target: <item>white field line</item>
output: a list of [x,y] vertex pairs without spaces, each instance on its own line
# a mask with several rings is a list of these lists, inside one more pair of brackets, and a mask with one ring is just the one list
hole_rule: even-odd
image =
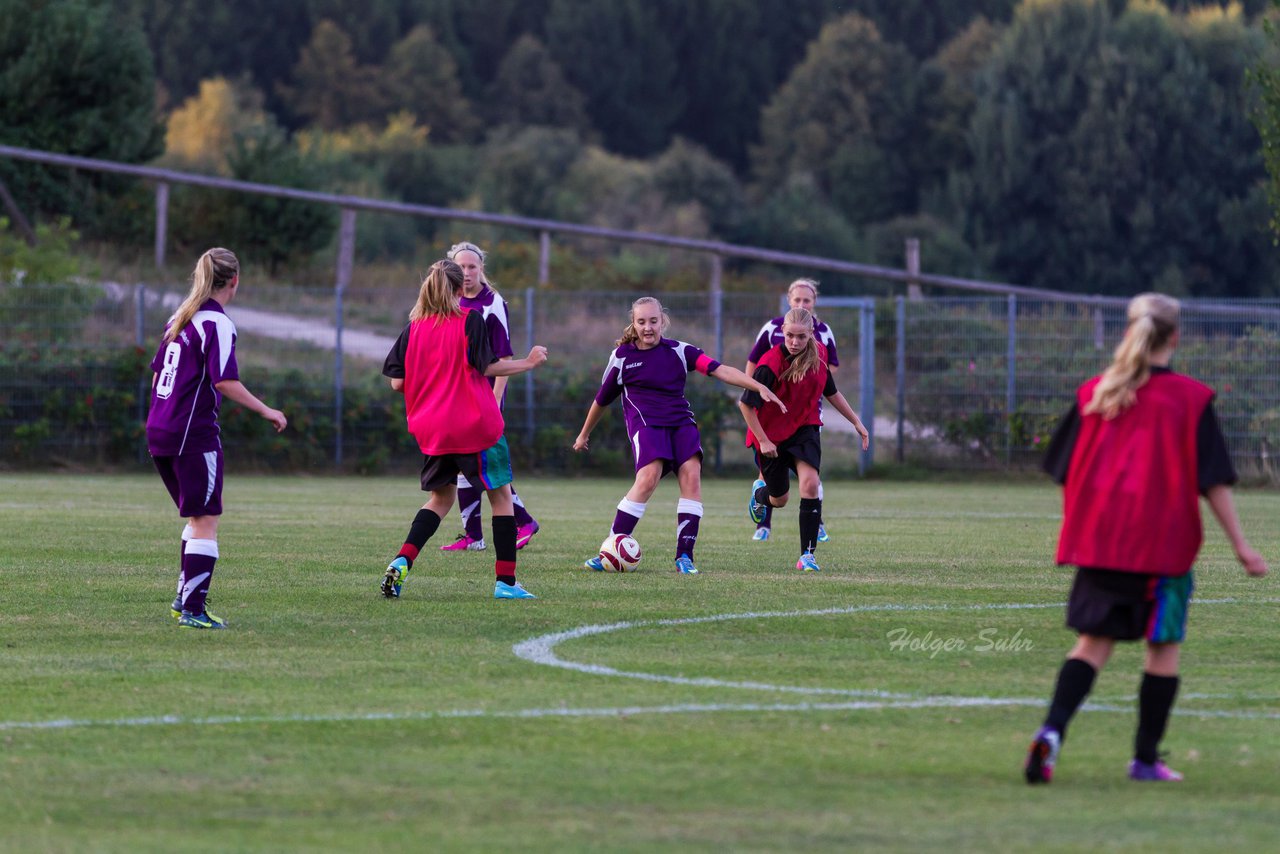
[[[803,693],[871,696],[877,698],[831,702],[771,703],[694,703],[647,706],[526,708],[511,710],[470,709],[396,712],[194,717],[174,715],[112,719],[62,719],[38,721],[0,721],[0,731],[60,730],[92,727],[115,728],[178,726],[293,724],[348,722],[421,721],[457,719],[527,719],[617,717],[637,715],[688,714],[737,712],[800,713],[835,711],[875,711],[888,709],[1042,707],[1046,698],[931,696],[915,696],[876,691],[847,691],[840,689],[805,688],[708,679],[689,679],[623,671],[565,661],[550,651],[562,641],[634,628],[720,622],[729,620],[832,615],[868,612],[1028,610],[1061,607],[1061,603],[1022,603],[1018,604],[958,606],[936,605],[874,605],[824,609],[715,615],[707,617],[627,622],[580,627],[569,631],[540,636],[512,646],[515,654],[534,663],[590,673],[680,684]],[[1265,720],[1280,720],[1280,712],[1174,709],[1174,715],[1199,718]],[[1088,703],[1083,710],[1096,712],[1133,713],[1132,704]],[[1241,603],[1237,598],[1197,600],[1198,605]],[[1280,598],[1248,600],[1250,604],[1276,604]],[[1201,697],[1240,699],[1234,695],[1207,695]]]

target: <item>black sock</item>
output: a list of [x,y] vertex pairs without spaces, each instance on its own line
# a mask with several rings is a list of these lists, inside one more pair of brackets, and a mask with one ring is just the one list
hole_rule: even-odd
[[816,549],[819,526],[821,522],[821,514],[822,500],[817,498],[801,498],[799,510],[799,526],[801,546],[801,553],[811,553]]
[[1150,764],[1158,760],[1157,748],[1163,736],[1179,685],[1179,676],[1159,676],[1144,672],[1139,692],[1138,726],[1135,738],[1135,759]]
[[1080,659],[1066,659],[1060,670],[1055,691],[1048,714],[1044,722],[1046,726],[1056,729],[1065,741],[1067,725],[1091,690],[1098,671],[1089,663]]
[[515,584],[515,578],[517,526],[513,515],[503,516],[495,515],[492,519],[493,543],[495,554],[496,580],[509,584]]
[[419,510],[412,523],[404,545],[412,547],[414,553],[410,554],[403,548],[400,556],[404,557],[411,567],[418,553],[437,530],[441,522],[441,518],[432,510],[424,508]]
[[754,495],[756,502],[763,505],[767,508],[771,507],[769,495],[767,487],[762,485],[755,490]]

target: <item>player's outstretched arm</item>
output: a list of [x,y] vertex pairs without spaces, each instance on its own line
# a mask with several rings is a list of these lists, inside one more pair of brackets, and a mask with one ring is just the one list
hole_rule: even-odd
[[869,446],[869,433],[859,416],[852,408],[841,392],[837,391],[835,394],[824,398],[850,422],[860,437],[862,450],[867,450]]
[[1267,563],[1260,553],[1253,549],[1244,536],[1234,502],[1231,490],[1228,486],[1220,484],[1212,487],[1206,492],[1206,497],[1215,516],[1231,544],[1236,555],[1248,575],[1258,577],[1264,576],[1268,570]]
[[787,410],[785,404],[766,386],[737,369],[727,365],[721,364],[712,372],[708,374],[730,385],[757,392],[766,403],[773,403],[779,406],[784,414]]
[[573,445],[574,451],[586,450],[589,446],[589,435],[595,428],[605,412],[605,408],[593,400],[581,430]]
[[224,396],[260,415],[272,423],[277,433],[283,431],[287,425],[287,418],[282,412],[266,405],[255,396],[238,380],[222,380],[215,385],[216,390]]
[[527,372],[534,369],[547,361],[547,348],[536,344],[525,359],[504,359],[491,363],[484,371],[485,377],[505,377]]

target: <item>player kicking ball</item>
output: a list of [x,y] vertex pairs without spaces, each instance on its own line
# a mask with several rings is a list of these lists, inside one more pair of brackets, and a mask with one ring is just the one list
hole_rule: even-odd
[[790,310],[784,317],[782,342],[761,355],[752,378],[774,393],[784,406],[770,405],[752,390],[745,391],[738,405],[748,426],[746,444],[753,448],[762,477],[753,483],[748,515],[759,525],[769,507],[779,508],[788,504],[790,472],[796,471],[801,497],[799,513],[800,555],[795,568],[813,573],[820,570],[814,553],[819,541],[819,528],[822,518],[822,502],[819,496],[821,459],[821,400],[825,400],[851,423],[860,437],[863,451],[869,447],[869,433],[836,385],[827,363],[827,349],[814,337],[814,317],[803,308]]

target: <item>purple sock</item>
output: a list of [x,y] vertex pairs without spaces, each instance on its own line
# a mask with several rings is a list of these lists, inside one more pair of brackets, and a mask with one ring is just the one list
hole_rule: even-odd
[[211,580],[218,557],[217,540],[191,539],[187,544],[183,562],[183,586],[179,596],[183,611],[196,615],[204,613],[206,609],[206,600]]
[[702,502],[683,498],[678,502],[677,529],[677,558],[683,555],[692,558],[699,530],[700,520],[703,514],[703,507]]
[[646,504],[632,501],[624,497],[619,503],[613,524],[610,533],[631,535],[643,516],[646,508]]
[[481,502],[482,491],[468,484],[466,486],[458,485],[458,501],[466,535],[475,541],[483,538]]
[[523,527],[533,523],[535,521],[526,508],[523,502],[513,488],[512,493],[514,517],[517,527]]

